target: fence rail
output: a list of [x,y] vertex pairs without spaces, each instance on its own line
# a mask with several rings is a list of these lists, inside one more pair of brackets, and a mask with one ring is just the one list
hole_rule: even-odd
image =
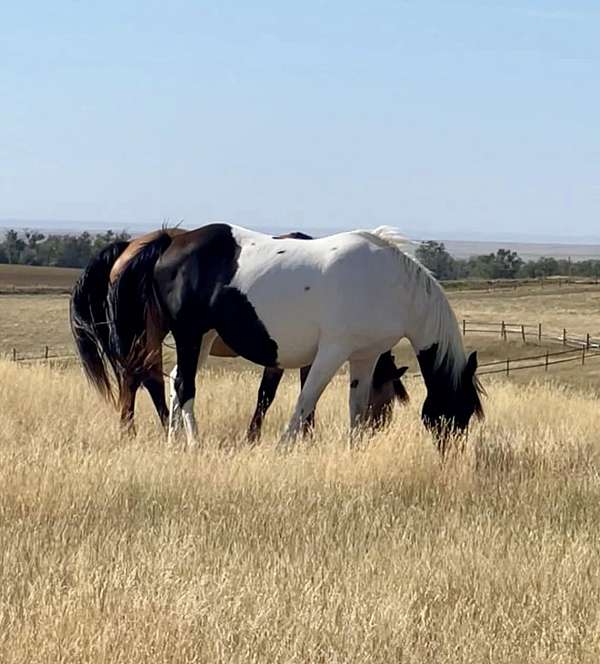
[[[487,363],[480,365],[476,375],[485,375],[502,373],[508,376],[512,372],[521,370],[538,368],[543,367],[546,373],[551,366],[565,363],[576,362],[584,366],[587,361],[600,358],[600,353],[596,352],[588,352],[585,346],[580,349],[572,349],[565,351],[552,352],[547,352],[543,355],[538,355],[514,358],[508,358]],[[532,362],[534,360],[542,360],[544,361]]]
[[[543,367],[546,372],[554,365],[573,362],[578,362],[584,367],[589,361],[600,358],[600,338],[592,337],[589,333],[581,336],[569,334],[566,328],[546,331],[542,323],[522,323],[502,320],[494,322],[469,319],[464,319],[460,322],[463,336],[474,334],[493,334],[506,342],[510,336],[520,337],[524,342],[534,341],[540,344],[544,341],[564,346],[564,350],[552,350],[520,357],[508,357],[479,364],[478,375],[503,374],[508,375],[516,371]],[[47,344],[41,354],[20,354],[14,347],[6,357],[18,363],[33,363],[37,362],[62,363],[78,360],[78,355],[61,349],[53,352]]]
[[518,279],[519,278],[493,279],[484,279],[470,278],[451,280],[441,280],[442,285],[446,291],[451,292],[484,291],[507,290],[516,290],[520,288],[527,287],[531,288],[536,286],[542,289],[546,287],[581,286],[598,286],[600,282],[599,276],[581,277],[556,276],[554,277],[538,277]]
[[509,336],[520,336],[524,342],[530,341],[560,343],[564,346],[580,348],[585,346],[588,350],[593,349],[600,349],[600,338],[593,337],[588,333],[582,336],[572,335],[568,333],[567,329],[546,331],[542,323],[516,323],[504,321],[492,322],[475,321],[470,319],[463,319],[461,327],[463,336],[470,334],[497,334],[502,340],[507,341]]

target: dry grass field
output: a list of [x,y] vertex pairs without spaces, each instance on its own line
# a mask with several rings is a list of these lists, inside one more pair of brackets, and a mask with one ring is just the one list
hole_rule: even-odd
[[0,264],[0,293],[6,293],[19,292],[36,293],[69,292],[81,271],[77,268],[63,268]]
[[340,378],[328,389],[318,411],[319,427],[314,442],[286,455],[277,452],[273,445],[297,390],[295,378],[287,380],[268,419],[264,445],[249,451],[241,436],[253,405],[254,376],[215,371],[200,381],[198,407],[205,448],[192,452],[166,447],[145,399],[140,412],[141,429],[136,440],[119,442],[114,414],[91,394],[77,371],[58,372],[0,362],[0,399],[3,423],[0,433],[0,662],[16,662],[415,662],[597,662],[600,655],[600,480],[600,412],[594,399],[565,387],[531,386],[520,389],[501,381],[488,383],[487,421],[471,430],[468,452],[442,466],[417,418],[422,389],[411,380],[412,406],[398,411],[391,427],[357,452],[346,449],[346,386]]
[[[205,447],[193,452],[166,445],[146,396],[140,398],[137,439],[120,441],[115,413],[91,392],[76,366],[61,370],[0,361],[0,663],[70,662],[143,663],[152,662],[423,662],[445,663],[598,662],[600,657],[600,411],[597,400],[600,363],[567,364],[546,374],[526,371],[503,378],[482,377],[488,393],[485,422],[472,426],[466,452],[442,465],[418,417],[424,391],[418,378],[406,380],[412,404],[396,411],[392,426],[353,452],[347,449],[347,378],[338,376],[319,404],[317,436],[287,455],[277,452],[274,445],[297,396],[297,378],[290,371],[266,420],[263,445],[250,450],[242,438],[254,405],[259,373],[241,361],[217,361],[199,378],[197,412]],[[600,335],[600,289],[564,288],[450,294],[459,319],[538,322],[552,328]],[[15,346],[23,353],[72,348],[67,322],[68,298],[63,295],[0,295],[0,351]],[[534,352],[538,346],[484,336],[467,336],[467,346],[480,349],[480,361]],[[404,344],[396,352],[399,362],[415,363]]]

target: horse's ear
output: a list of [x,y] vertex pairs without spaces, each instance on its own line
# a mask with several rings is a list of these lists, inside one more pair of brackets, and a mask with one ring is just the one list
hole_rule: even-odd
[[472,377],[474,376],[478,366],[477,355],[477,351],[473,351],[469,356],[465,368],[465,372],[468,376]]
[[408,370],[408,366],[397,367],[394,374],[394,378],[396,379],[400,379],[406,372]]

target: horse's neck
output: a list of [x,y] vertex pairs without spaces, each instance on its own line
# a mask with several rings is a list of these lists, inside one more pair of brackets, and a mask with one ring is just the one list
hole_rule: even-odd
[[433,301],[427,298],[416,300],[407,336],[412,345],[419,362],[422,374],[428,389],[437,388],[446,388],[455,386],[466,361],[457,321],[442,293],[442,298]]
[[447,332],[446,328],[440,331],[441,326],[442,314],[437,298],[432,298],[430,290],[423,285],[423,292],[414,293],[409,302],[406,313],[406,335],[417,355],[421,352],[437,344],[440,349],[447,346],[440,337],[442,332]]

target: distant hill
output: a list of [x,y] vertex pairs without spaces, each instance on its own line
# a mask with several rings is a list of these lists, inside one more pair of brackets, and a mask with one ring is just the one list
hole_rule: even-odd
[[486,242],[482,241],[454,241],[450,240],[443,243],[450,254],[457,258],[464,258],[497,252],[497,250],[502,248],[516,251],[523,260],[536,260],[543,256],[576,261],[600,258],[600,244],[575,244],[529,243],[505,241]]

